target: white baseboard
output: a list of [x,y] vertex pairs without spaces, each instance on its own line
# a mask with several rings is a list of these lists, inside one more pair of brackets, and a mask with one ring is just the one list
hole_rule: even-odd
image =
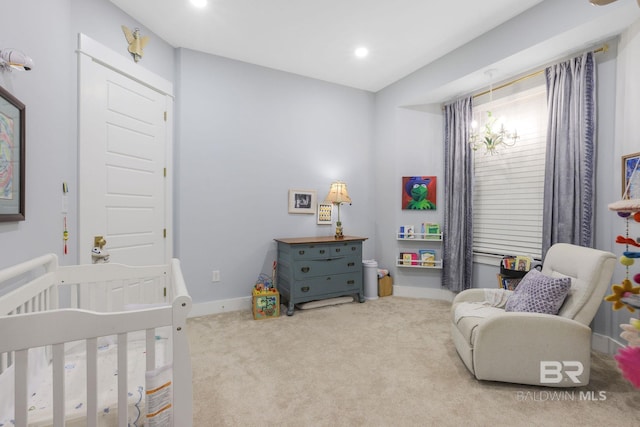
[[597,333],[592,333],[592,344],[591,346],[593,350],[612,355],[614,354],[622,347],[625,345],[608,336]]
[[395,296],[415,298],[423,298],[441,300],[452,302],[455,294],[449,290],[443,289],[426,288],[397,285],[393,285],[393,295]]
[[[237,298],[211,301],[199,303],[193,305],[188,317],[196,317],[233,311],[247,310],[251,310],[252,299],[251,296]],[[451,302],[455,294],[447,290],[393,285],[393,295],[397,296],[415,298],[422,298],[442,300]]]
[[194,304],[188,316],[189,317],[196,317],[233,311],[239,311],[244,310],[251,311],[252,297],[248,295],[247,297],[243,297],[231,299],[210,301],[203,303]]

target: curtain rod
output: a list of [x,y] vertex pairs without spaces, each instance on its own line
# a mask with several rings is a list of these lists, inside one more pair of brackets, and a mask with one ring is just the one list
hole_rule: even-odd
[[[529,74],[513,80],[505,83],[494,88],[489,89],[479,93],[472,96],[472,98],[476,98],[490,93],[493,91],[501,89],[512,85],[518,83],[522,81],[536,76],[545,72],[546,68],[535,71]],[[593,50],[593,53],[607,52],[609,48],[608,44],[604,44],[604,45],[597,49]]]

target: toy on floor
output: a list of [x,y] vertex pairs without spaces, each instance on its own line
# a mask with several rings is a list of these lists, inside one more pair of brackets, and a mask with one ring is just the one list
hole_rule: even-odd
[[253,301],[252,308],[254,319],[258,320],[266,318],[277,317],[279,316],[280,306],[279,294],[274,285],[272,278],[264,274],[260,274],[254,286],[252,293],[252,297]]

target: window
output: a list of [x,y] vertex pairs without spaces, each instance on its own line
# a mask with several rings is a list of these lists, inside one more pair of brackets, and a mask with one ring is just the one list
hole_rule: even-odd
[[514,254],[530,255],[536,258],[541,258],[543,196],[544,184],[547,119],[546,90],[545,84],[497,100],[474,106],[473,115],[478,124],[477,129],[481,136],[489,112],[498,120],[497,128],[503,122],[508,130],[516,129],[519,136],[514,146],[499,146],[496,153],[492,155],[481,148],[474,152],[474,175],[473,213],[474,231],[473,246],[475,255],[501,255]]

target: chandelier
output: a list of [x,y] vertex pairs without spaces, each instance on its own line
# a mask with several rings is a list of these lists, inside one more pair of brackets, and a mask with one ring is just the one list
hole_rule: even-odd
[[[484,149],[486,153],[493,155],[497,153],[497,149],[503,146],[510,147],[514,145],[519,137],[516,129],[512,132],[508,132],[505,128],[504,122],[496,123],[499,121],[492,115],[491,111],[487,111],[488,118],[484,126],[484,132],[481,133],[476,130],[478,123],[474,120],[471,125],[471,133],[469,141],[472,150],[476,151],[480,149]],[[497,127],[499,129],[493,129]]]

